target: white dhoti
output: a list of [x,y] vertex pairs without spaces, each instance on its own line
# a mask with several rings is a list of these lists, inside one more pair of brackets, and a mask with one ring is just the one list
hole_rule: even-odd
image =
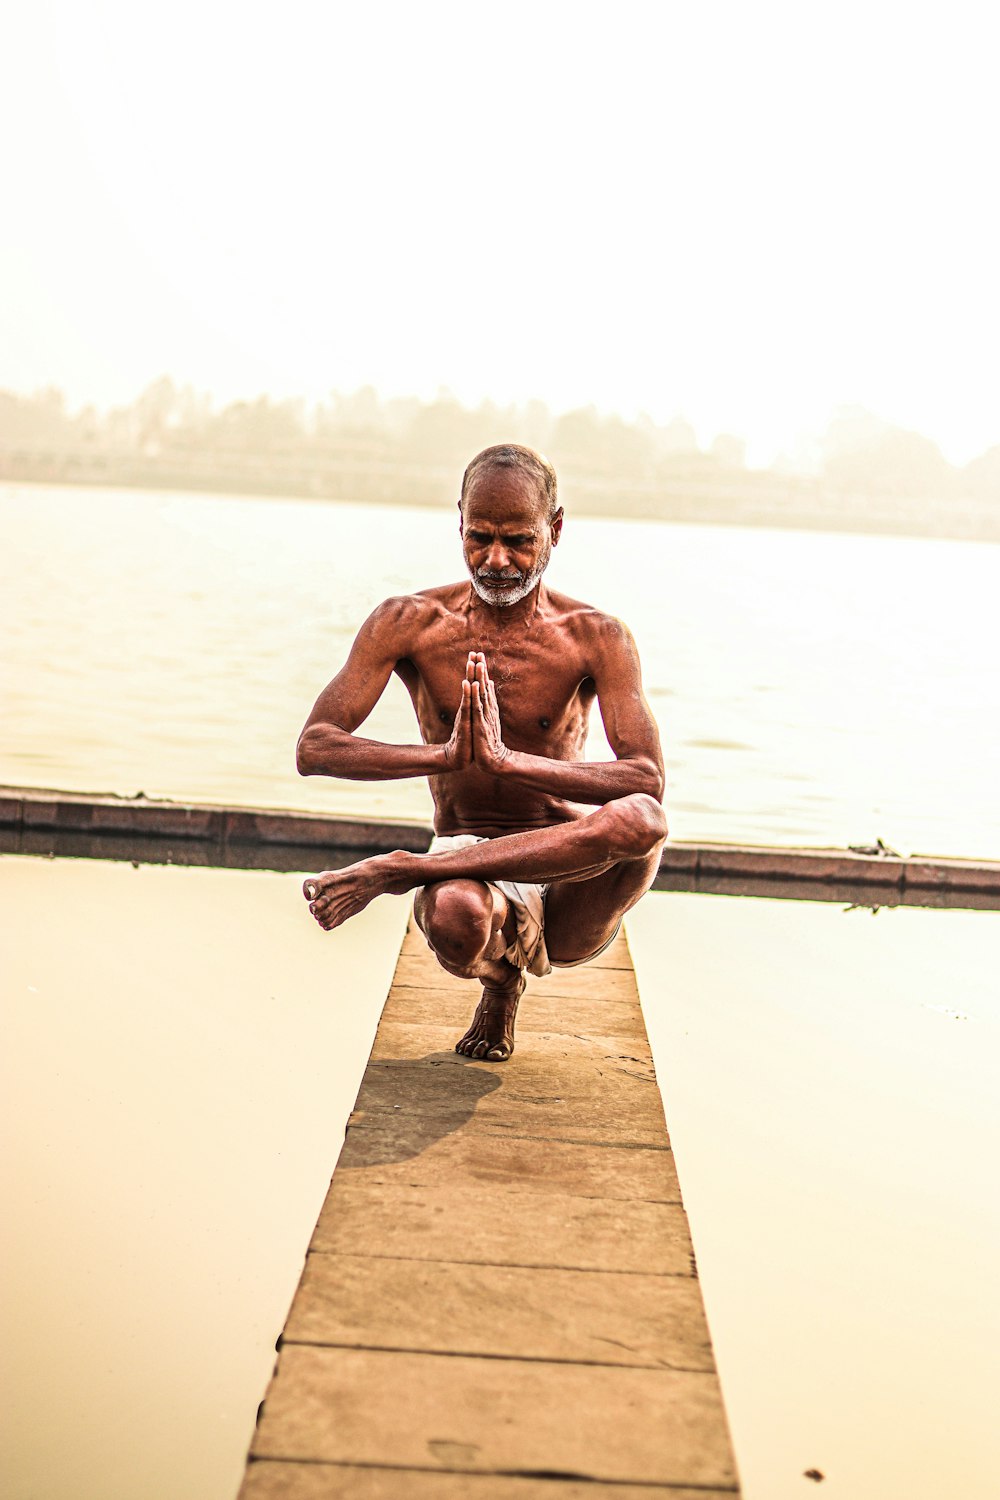
[[[505,951],[505,956],[512,965],[540,977],[552,973],[544,936],[544,900],[549,885],[505,880],[495,880],[483,882],[503,893],[514,913],[516,924],[516,935]],[[443,853],[488,841],[480,836],[465,834],[450,836],[435,836],[428,852],[432,854]]]

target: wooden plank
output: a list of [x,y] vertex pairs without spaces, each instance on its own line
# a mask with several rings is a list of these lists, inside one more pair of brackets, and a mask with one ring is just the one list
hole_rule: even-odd
[[411,1260],[333,1254],[310,1255],[284,1333],[289,1342],[554,1361],[713,1371],[714,1365],[699,1287],[692,1277],[609,1273],[431,1261],[414,1266]]
[[629,1068],[610,1059],[587,1066],[575,1059],[563,1061],[523,1046],[515,1053],[519,1065],[501,1076],[487,1063],[464,1058],[452,1050],[438,1050],[429,1058],[372,1058],[356,1102],[359,1109],[407,1108],[412,1114],[443,1115],[457,1103],[467,1099],[476,1103],[478,1113],[485,1119],[524,1122],[537,1110],[543,1114],[560,1106],[607,1104],[610,1127],[623,1120],[639,1120],[662,1126],[662,1113],[654,1078],[642,1070],[651,1066],[639,1061]]
[[527,1193],[494,1187],[483,1200],[483,1212],[471,1213],[467,1184],[446,1181],[433,1188],[387,1188],[336,1178],[322,1209],[309,1249],[318,1252],[348,1252],[357,1245],[358,1225],[363,1224],[370,1241],[384,1255],[503,1265],[523,1265],[676,1275],[691,1274],[691,1252],[686,1219],[681,1205],[547,1193]]
[[613,1482],[720,1485],[732,1484],[736,1477],[728,1451],[715,1437],[724,1420],[715,1374],[378,1351],[290,1344],[283,1348],[253,1447],[258,1456],[290,1460],[429,1467],[462,1472],[551,1473]]
[[628,1171],[622,1171],[621,1151],[607,1146],[529,1138],[500,1139],[457,1131],[413,1150],[391,1120],[386,1131],[375,1125],[350,1130],[338,1164],[338,1175],[348,1180],[354,1171],[363,1171],[372,1186],[401,1185],[430,1188],[447,1179],[461,1181],[468,1191],[487,1194],[496,1187],[570,1194],[586,1197],[638,1199],[650,1202],[681,1202],[672,1152],[668,1149],[633,1149],[628,1156]]
[[[599,1001],[611,1001],[631,998],[636,993],[634,971],[613,968],[593,969],[585,965],[571,968],[557,968],[544,980],[530,979],[525,999],[543,985],[548,996]],[[429,988],[438,993],[470,994],[470,981],[447,974],[436,965],[428,966],[429,950],[422,953],[401,954],[394,982],[416,988]]]
[[530,984],[521,1005],[527,1020],[535,1005],[551,1029],[523,1024],[514,1056],[501,1066],[457,1055],[453,1043],[468,1024],[479,988],[444,974],[412,928],[405,940],[343,1150],[316,1227],[257,1431],[241,1499],[420,1496],[440,1500],[567,1500],[581,1484],[589,1500],[609,1489],[620,1500],[637,1485],[643,1494],[734,1494],[737,1482],[688,1229],[624,937],[609,949],[604,968],[576,968]]
[[[605,1016],[601,1010],[591,1011],[592,1021],[587,1032],[573,1028],[574,1012],[564,1010],[561,1029],[534,1028],[529,1048],[521,1048],[525,1055],[550,1067],[563,1062],[604,1073],[611,1069],[652,1080],[647,1060],[641,1056],[638,1038],[618,1035],[604,1028]],[[383,1021],[371,1057],[377,1061],[418,1061],[432,1055],[451,1066],[468,1066],[471,1061],[455,1053],[456,1024],[420,1024]],[[474,1007],[467,1004],[464,1020],[459,1022],[458,1033],[463,1033]]]
[[409,1114],[399,1106],[391,1111],[383,1109],[353,1112],[349,1120],[349,1138],[362,1134],[374,1164],[376,1151],[380,1161],[404,1161],[424,1153],[440,1141],[460,1133],[466,1139],[513,1146],[526,1141],[552,1146],[570,1144],[608,1149],[653,1152],[669,1152],[662,1126],[652,1121],[645,1125],[590,1117],[586,1109],[553,1108],[545,1109],[539,1104],[529,1118],[497,1122],[480,1118],[473,1108],[457,1109],[442,1115]]
[[[646,1037],[641,1014],[630,997],[620,1000],[585,1000],[576,996],[568,1007],[565,996],[549,996],[545,990],[546,981],[537,981],[530,985],[519,1007],[517,1023],[518,1036],[525,1032],[566,1033],[608,1033],[618,1037],[633,1036]],[[478,987],[470,982],[459,982],[462,986],[440,991],[431,985],[416,987],[400,984],[394,986],[393,1025],[440,1025],[450,1028],[454,1040],[466,1030],[478,996]]]

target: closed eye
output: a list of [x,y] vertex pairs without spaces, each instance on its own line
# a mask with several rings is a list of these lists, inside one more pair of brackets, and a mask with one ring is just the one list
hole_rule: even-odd
[[[519,534],[511,536],[501,536],[500,540],[508,547],[522,547],[531,543],[534,539],[533,534]],[[479,544],[489,544],[493,539],[492,534],[470,529],[465,533],[469,540]]]

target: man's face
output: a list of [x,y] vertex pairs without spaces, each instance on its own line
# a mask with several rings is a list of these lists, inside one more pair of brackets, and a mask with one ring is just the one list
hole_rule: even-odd
[[541,486],[520,470],[500,467],[480,469],[469,485],[462,510],[461,532],[465,559],[475,591],[488,606],[508,607],[522,600],[535,588],[548,564],[553,546],[558,542],[562,521],[561,511],[550,521],[548,514],[548,500]]

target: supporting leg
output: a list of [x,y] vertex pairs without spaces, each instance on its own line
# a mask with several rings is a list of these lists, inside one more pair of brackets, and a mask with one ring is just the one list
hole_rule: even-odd
[[414,905],[415,917],[440,963],[449,973],[481,980],[482,994],[470,1027],[456,1045],[458,1053],[492,1061],[505,1061],[514,1050],[514,1023],[518,1003],[525,983],[522,973],[504,958],[515,920],[502,893],[486,883],[467,880],[444,881],[419,890]]

